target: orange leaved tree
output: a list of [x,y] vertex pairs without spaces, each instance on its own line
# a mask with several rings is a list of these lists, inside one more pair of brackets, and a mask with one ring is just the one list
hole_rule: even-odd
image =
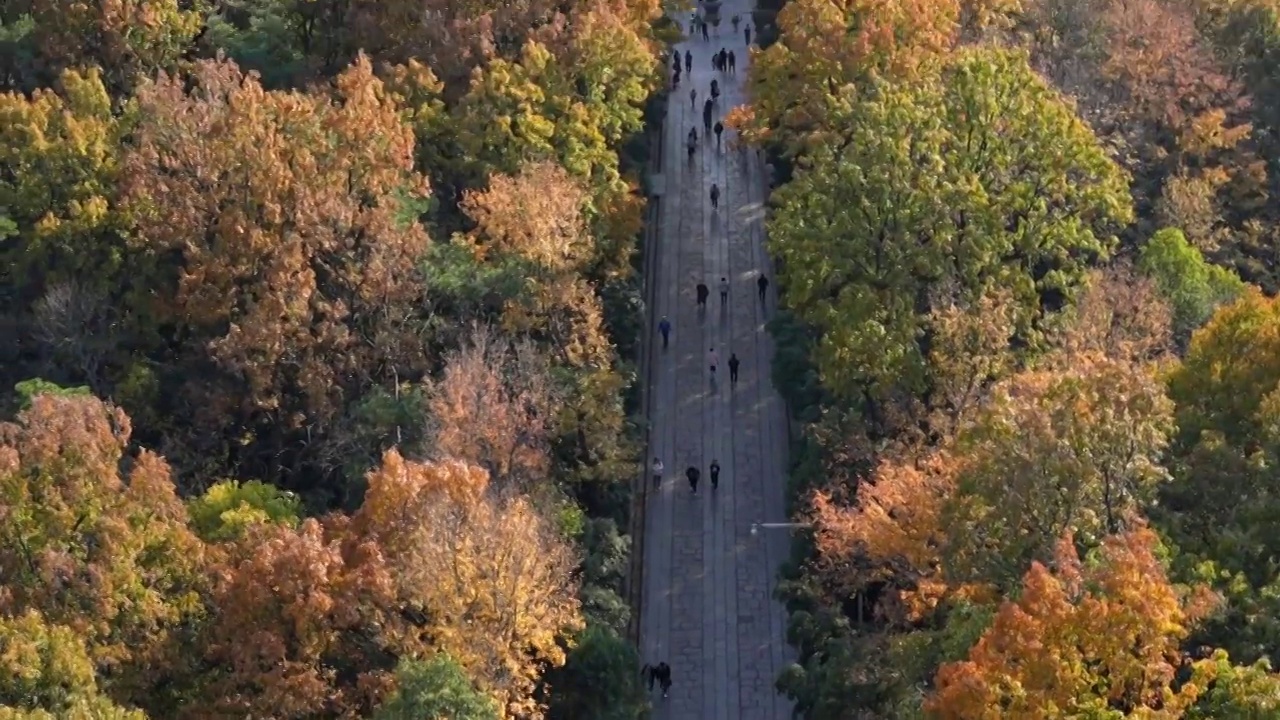
[[1179,719],[1204,689],[1203,683],[1179,682],[1177,673],[1187,659],[1178,647],[1196,621],[1213,608],[1215,598],[1202,589],[1188,593],[1171,584],[1157,556],[1158,539],[1152,530],[1142,527],[1105,539],[1097,563],[1082,564],[1069,534],[1059,543],[1052,569],[1036,562],[1026,575],[1019,599],[1003,603],[991,626],[970,652],[967,660],[943,665],[938,673],[936,692],[926,701],[927,712],[943,720],[1000,720],[1006,718],[1062,718],[1095,717]]

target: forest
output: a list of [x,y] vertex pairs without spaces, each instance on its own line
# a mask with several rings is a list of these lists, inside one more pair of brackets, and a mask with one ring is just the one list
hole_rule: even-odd
[[659,57],[672,36],[656,0],[13,0],[0,4],[0,435],[0,719],[275,718],[636,719],[646,709],[627,600],[632,482],[640,472],[636,368],[642,316],[642,254],[650,116],[661,108]]
[[803,522],[781,587],[799,660],[776,682],[809,720],[1164,719],[1258,720],[1280,717],[1280,434],[1280,267],[1280,4],[1267,0],[771,0],[756,13],[771,29],[751,68],[752,103],[735,114],[734,127],[771,153],[780,171],[768,226],[785,311],[770,323],[779,348],[773,375],[796,421],[789,478],[792,510]]

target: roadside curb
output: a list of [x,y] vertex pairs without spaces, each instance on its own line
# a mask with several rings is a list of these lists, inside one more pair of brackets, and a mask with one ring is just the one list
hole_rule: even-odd
[[[633,481],[629,534],[631,538],[630,564],[627,585],[627,596],[630,613],[627,635],[643,656],[640,633],[643,610],[644,570],[648,491],[647,474],[650,443],[652,398],[650,391],[651,383],[653,344],[652,340],[653,312],[657,285],[659,224],[661,216],[662,195],[651,193],[647,199],[646,223],[644,237],[644,280],[645,322],[641,331],[641,346],[639,374],[644,422],[644,450],[640,471]],[[657,126],[650,131],[650,175],[658,175],[662,170],[665,122],[658,121]]]

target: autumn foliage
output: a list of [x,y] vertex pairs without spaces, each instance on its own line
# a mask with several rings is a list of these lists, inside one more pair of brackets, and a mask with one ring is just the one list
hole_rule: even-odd
[[0,500],[0,675],[0,717],[365,718],[440,715],[558,720],[584,699],[628,719],[643,711],[637,656],[626,653],[629,487],[639,453],[631,405],[643,304],[636,249],[645,216],[646,115],[660,80],[656,0],[406,1],[20,0],[0,8],[0,369]]
[[1157,537],[1151,529],[1141,528],[1106,539],[1099,548],[1097,561],[1086,566],[1078,556],[1070,533],[1058,544],[1051,568],[1036,562],[1027,573],[1017,601],[1004,601],[987,631],[969,653],[967,661],[943,665],[937,676],[937,690],[925,707],[934,717],[956,720],[1013,717],[1073,717],[1118,711],[1124,717],[1181,718],[1205,687],[1178,679],[1187,658],[1179,648],[1192,626],[1213,608],[1213,598],[1202,588],[1187,594],[1171,584],[1157,555]]

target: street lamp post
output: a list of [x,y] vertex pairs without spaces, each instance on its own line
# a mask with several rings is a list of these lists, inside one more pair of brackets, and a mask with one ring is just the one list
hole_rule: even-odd
[[807,523],[779,523],[757,522],[751,525],[750,531],[753,536],[758,534],[760,529],[776,529],[787,528],[791,529],[804,528],[811,528],[813,524]]

